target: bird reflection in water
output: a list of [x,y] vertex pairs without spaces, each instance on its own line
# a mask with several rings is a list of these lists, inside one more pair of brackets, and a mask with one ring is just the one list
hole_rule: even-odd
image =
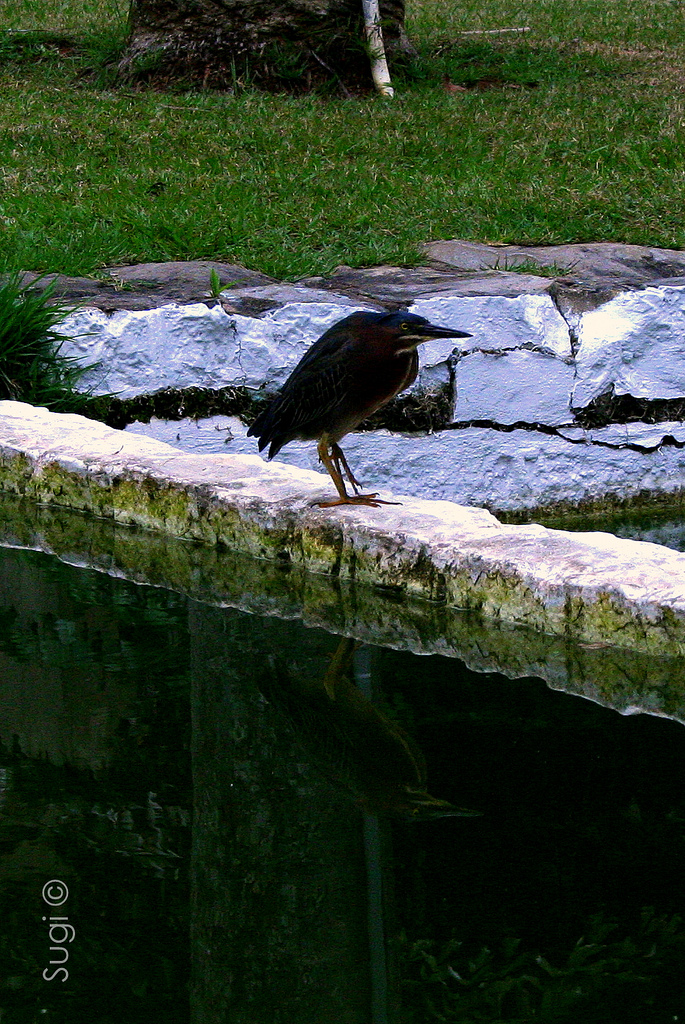
[[286,713],[301,742],[319,768],[335,782],[349,790],[364,809],[377,814],[387,814],[418,821],[446,816],[477,816],[481,812],[458,807],[427,792],[425,759],[417,744],[400,726],[385,715],[366,698],[352,679],[352,658],[358,642],[349,638],[342,638],[322,679],[306,680],[288,670],[280,659],[272,659],[273,684],[268,687],[268,698]]

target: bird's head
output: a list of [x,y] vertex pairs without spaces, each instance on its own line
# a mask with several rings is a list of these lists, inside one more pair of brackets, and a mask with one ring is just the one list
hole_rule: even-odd
[[400,311],[388,314],[381,315],[375,326],[376,330],[381,331],[395,343],[398,352],[410,351],[425,342],[439,338],[465,338],[472,337],[469,333],[452,328],[436,326],[423,317],[407,312]]

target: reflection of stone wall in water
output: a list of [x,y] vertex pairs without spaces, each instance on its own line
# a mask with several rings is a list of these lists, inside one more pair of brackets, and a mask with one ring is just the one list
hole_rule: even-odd
[[[12,548],[0,548],[0,741],[7,750],[15,749],[26,757],[45,758],[51,765],[67,765],[96,772],[111,765],[121,737],[122,722],[127,723],[127,735],[135,737],[140,710],[138,666],[144,664],[148,688],[182,678],[186,669],[180,641],[185,635],[183,598],[154,589],[134,587],[99,572],[81,572],[32,550],[16,550],[17,531],[27,527],[29,518],[26,507],[16,508],[13,520],[10,499],[3,495],[0,507],[2,541],[9,539],[3,529],[12,532]],[[72,521],[74,530],[68,541],[72,560],[80,542],[93,554],[84,532],[84,521],[77,516]],[[103,546],[109,549],[112,539],[111,525],[101,524]]]
[[[28,574],[0,573],[14,584],[1,603],[22,609],[25,636],[37,636],[32,600],[64,623],[89,623],[88,609],[112,604],[121,628],[92,632],[108,638],[107,663],[133,623],[160,649],[159,620],[171,620],[167,657],[150,662],[142,643],[128,663],[140,693],[123,714],[138,714],[148,694],[158,717],[163,693],[176,698],[180,727],[121,736],[117,763],[96,773],[3,754],[10,771],[0,773],[0,911],[12,956],[11,988],[0,991],[0,1003],[58,1013],[64,1005],[36,970],[36,949],[47,953],[39,889],[47,877],[66,878],[71,892],[66,910],[76,929],[68,997],[73,1019],[101,1021],[104,991],[110,1018],[187,1021],[186,971],[192,962],[192,1020],[197,1023],[369,1024],[372,999],[394,1020],[401,969],[407,969],[404,1008],[422,1021],[431,1017],[438,985],[458,1014],[486,1015],[511,979],[534,1007],[569,1005],[573,1020],[619,1020],[626,1004],[673,1019],[682,1000],[683,902],[683,749],[679,726],[643,716],[633,720],[547,690],[538,680],[485,676],[498,662],[516,676],[565,670],[579,678],[630,670],[630,653],[573,646],[567,639],[485,624],[435,605],[419,604],[262,562],[249,563],[234,554],[33,506],[10,524],[4,495],[0,505],[0,541],[54,543],[66,558],[132,577],[140,586],[59,565],[65,602],[56,602],[45,560],[34,552],[0,552],[28,566]],[[479,818],[394,825],[392,859],[383,826],[374,834],[348,786],[352,775],[326,748],[331,734],[320,728],[334,702],[345,712],[363,710],[328,657],[353,645],[303,625],[301,618],[393,647],[356,652],[369,659],[356,666],[387,698],[379,728],[392,730],[395,718],[420,738],[429,763],[430,789],[483,810]],[[171,674],[187,656],[188,634],[176,635],[178,607],[188,612],[192,663],[192,787],[188,753],[188,690]],[[635,658],[641,672],[669,701],[668,674],[656,659]],[[11,625],[0,639],[15,657],[37,653]],[[481,673],[476,675],[453,657],[416,658],[403,651],[455,654],[458,642]],[[191,792],[195,808],[191,864],[185,836]],[[160,590],[163,583],[193,594],[187,602]],[[64,628],[64,661],[73,653],[72,633]],[[436,953],[438,968],[426,978],[426,958]]]

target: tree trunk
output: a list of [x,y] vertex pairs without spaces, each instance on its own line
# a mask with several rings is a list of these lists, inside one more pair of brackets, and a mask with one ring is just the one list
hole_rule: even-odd
[[[277,0],[276,4],[257,0],[132,0],[130,40],[119,69],[124,78],[162,86],[182,82],[194,87],[229,88],[252,83],[277,90],[303,91],[325,80],[338,82],[342,89],[371,88],[369,57],[365,43],[361,0]],[[380,7],[385,48],[389,56],[409,50],[403,30],[404,0],[381,0]]]

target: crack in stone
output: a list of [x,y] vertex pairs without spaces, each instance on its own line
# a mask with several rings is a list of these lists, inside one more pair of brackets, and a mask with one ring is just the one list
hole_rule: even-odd
[[612,450],[630,450],[645,454],[651,454],[665,447],[685,448],[685,441],[680,441],[671,434],[667,434],[657,443],[653,445],[642,445],[637,442],[625,441],[612,442],[590,437],[572,438],[565,435],[562,429],[572,429],[571,425],[564,428],[559,428],[545,424],[520,421],[510,424],[500,424],[495,421],[474,419],[452,423],[445,429],[454,430],[473,428],[486,429],[507,433],[517,430],[523,430],[533,433],[540,433],[550,436],[554,436],[570,444],[604,448]]
[[548,293],[557,311],[566,324],[568,330],[572,356],[574,360],[577,354],[578,346],[578,336],[574,326],[569,317],[563,310],[560,302],[561,294],[558,289],[551,289]]
[[[237,346],[237,355],[236,360],[239,367],[242,378],[244,382],[247,380],[247,375],[244,369],[242,361],[243,356],[242,347],[242,336],[240,331],[239,333],[235,320],[229,320],[228,328],[233,331],[234,339]],[[226,313],[227,312],[225,308],[222,302],[222,307]],[[238,386],[246,386],[243,382],[244,384]]]
[[496,421],[484,419],[471,419],[473,420],[456,421],[449,424],[445,429],[450,430],[454,430],[474,428],[490,429],[501,432],[512,432],[519,429],[531,432],[538,432],[550,435],[564,436],[558,434],[557,428],[544,424],[535,422],[517,421],[511,424],[501,424]]
[[[613,424],[617,421],[588,426],[578,420],[558,428],[541,422],[517,421],[506,425],[486,418],[450,422],[447,418],[453,402],[455,382],[454,366],[449,366],[450,380],[437,391],[416,395],[409,394],[396,399],[378,414],[360,425],[359,430],[365,432],[381,429],[429,434],[442,430],[486,429],[506,433],[521,430],[556,437],[570,444],[600,447],[612,450],[631,450],[643,454],[651,454],[663,448],[685,449],[685,442],[667,433],[655,444],[641,444],[636,441],[622,440],[613,442],[593,437],[567,437],[562,430],[577,428],[589,431]],[[265,399],[257,394],[258,390],[243,385],[215,389],[194,387],[183,389],[167,388],[153,394],[127,399],[103,396],[92,399],[89,414],[118,429],[122,429],[133,421],[148,422],[154,417],[171,421],[206,418],[216,415],[235,416],[249,424]]]
[[631,395],[616,395],[613,385],[585,407],[572,409],[577,425],[587,429],[597,428],[613,424],[623,424],[631,422],[643,422],[652,424],[685,420],[685,398],[665,399],[637,398]]
[[645,454],[651,454],[665,447],[674,447],[680,449],[685,448],[685,442],[681,441],[669,434],[663,437],[661,441],[653,446],[641,445],[636,442],[627,442],[615,445],[606,442],[598,441],[592,441],[591,443],[603,447],[610,447],[633,450]]
[[458,364],[462,360],[476,353],[491,355],[498,357],[505,357],[513,352],[524,351],[545,355],[555,359],[568,365],[572,365],[575,361],[574,356],[561,356],[551,348],[531,342],[524,342],[511,348],[488,348],[480,346],[472,348],[467,351],[461,351],[457,349],[453,352],[448,361]]

